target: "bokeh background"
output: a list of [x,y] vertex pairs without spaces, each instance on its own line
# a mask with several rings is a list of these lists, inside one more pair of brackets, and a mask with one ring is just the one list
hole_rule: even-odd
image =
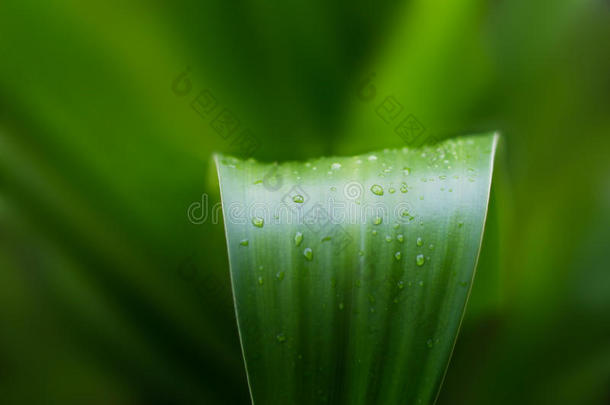
[[[610,404],[610,73],[610,2],[601,0],[498,0],[338,1],[311,0],[226,2],[222,0],[166,2],[108,0],[104,2],[5,0],[0,2],[0,404],[247,404],[249,400],[232,306],[223,228],[212,214],[219,197],[210,158],[214,151],[246,154],[262,160],[301,159],[330,154],[346,155],[406,144],[376,109],[390,96],[422,125],[427,140],[495,129],[502,134],[483,252],[466,317],[438,404]],[[225,108],[240,129],[230,136],[214,127],[214,117]],[[206,111],[212,99],[217,105],[213,114]],[[247,129],[248,143],[237,136]]]

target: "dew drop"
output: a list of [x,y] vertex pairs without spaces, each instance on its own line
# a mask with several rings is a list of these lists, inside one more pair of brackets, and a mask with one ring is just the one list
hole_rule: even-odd
[[433,340],[432,339],[428,339],[427,342],[427,344],[426,342],[428,348],[432,348],[434,344]]
[[303,239],[303,234],[300,232],[296,232],[294,239],[295,244],[297,247],[302,243]]
[[302,195],[298,194],[292,197],[293,202],[298,203],[303,203],[304,201],[304,197]]
[[381,185],[374,184],[370,189],[373,194],[380,196],[384,194],[384,191]]
[[406,217],[410,218],[409,219],[409,220],[413,220],[415,218],[407,211],[405,210],[401,212],[401,216]]
[[344,303],[342,302],[341,301],[338,305],[339,310],[343,310],[344,308]]
[[395,188],[391,187],[388,189],[388,191],[390,194],[394,194],[396,192]]
[[368,158],[369,161],[375,161],[377,160],[377,156],[375,155],[370,155]]
[[397,286],[399,289],[403,289],[404,287],[404,282],[402,281],[398,281]]
[[401,256],[402,256],[400,251],[397,251],[394,255],[394,257],[396,261],[400,261],[401,260]]
[[386,235],[385,239],[388,243],[392,241],[393,239],[391,235]]
[[247,246],[249,245],[249,241],[248,239],[244,239],[240,241],[240,245],[243,246]]
[[370,233],[372,233],[372,235],[376,236],[377,234],[377,230],[374,230]]
[[286,342],[287,339],[284,333],[282,332],[283,333],[279,333],[276,335],[276,339],[279,343],[283,343]]
[[259,276],[258,279],[258,283],[259,285],[263,285],[264,284],[264,280],[262,276]]
[[304,257],[309,261],[311,261],[313,258],[313,251],[312,249],[308,247],[309,248],[305,248],[303,252]]
[[423,241],[421,237],[418,237],[416,241],[416,245],[419,247],[423,246]]
[[403,234],[398,234],[396,238],[398,242],[402,243],[404,240],[404,238]]
[[416,257],[416,264],[419,266],[423,266],[425,262],[425,259],[423,254],[418,254]]
[[264,225],[264,219],[260,217],[253,217],[251,221],[254,226],[260,228],[262,228]]
[[407,167],[403,167],[403,173],[406,175],[410,175],[411,169]]
[[407,187],[406,183],[402,183],[400,187],[400,191],[403,193],[406,193],[408,191],[408,187]]
[[283,280],[285,276],[285,272],[284,271],[280,271],[276,273],[276,277],[278,281],[282,281]]
[[377,217],[373,220],[373,224],[375,225],[378,225],[382,223],[382,217]]
[[331,240],[331,236],[326,236],[322,238],[321,237],[321,242],[331,241],[329,240]]

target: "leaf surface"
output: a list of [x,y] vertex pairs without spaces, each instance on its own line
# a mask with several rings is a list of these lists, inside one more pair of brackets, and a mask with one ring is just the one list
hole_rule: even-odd
[[469,294],[480,249],[486,215],[497,134],[488,134],[452,139],[439,144],[418,149],[385,150],[352,157],[321,158],[305,162],[266,164],[217,155],[218,168],[236,312],[251,394],[255,404],[427,404],[435,401],[453,348]]

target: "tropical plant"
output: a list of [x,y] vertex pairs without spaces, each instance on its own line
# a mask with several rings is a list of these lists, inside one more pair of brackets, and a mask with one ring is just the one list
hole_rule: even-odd
[[253,404],[426,404],[434,402],[452,351],[471,286],[481,244],[490,188],[496,135],[459,138],[419,149],[386,150],[347,158],[322,158],[302,163],[263,164],[221,156],[217,158],[237,318]]

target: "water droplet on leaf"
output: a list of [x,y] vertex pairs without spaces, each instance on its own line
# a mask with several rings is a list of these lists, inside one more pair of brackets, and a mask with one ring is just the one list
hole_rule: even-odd
[[373,194],[380,196],[384,194],[384,191],[381,185],[374,184],[370,189]]

